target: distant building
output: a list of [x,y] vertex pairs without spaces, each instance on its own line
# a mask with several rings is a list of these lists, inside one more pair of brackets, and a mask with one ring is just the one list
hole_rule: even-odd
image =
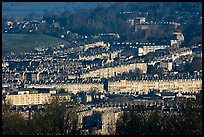
[[29,105],[41,105],[47,103],[49,103],[50,100],[54,98],[58,97],[60,101],[71,101],[71,96],[67,94],[59,94],[43,93],[31,93],[28,91],[19,91],[17,95],[16,94],[12,94],[6,95],[6,99],[5,100],[10,102],[13,105],[26,105],[24,106]]
[[51,98],[54,99],[56,98],[60,100],[58,101],[65,102],[70,102],[71,100],[71,95],[70,95],[66,93],[61,93],[59,94],[51,94]]
[[13,26],[13,22],[9,21],[7,21],[6,25],[7,23],[7,26],[11,27],[9,26]]
[[24,73],[24,80],[28,82],[35,82],[39,81],[39,73],[37,72],[28,72]]
[[129,26],[141,25],[146,23],[146,18],[144,17],[139,17],[135,18],[132,18],[127,20],[127,23],[131,25]]
[[199,92],[202,88],[202,80],[200,79],[176,79],[174,80],[148,80],[132,81],[122,80],[113,82],[109,82],[108,85],[109,93],[113,93],[114,92],[116,94],[123,92],[135,94],[147,94],[150,90],[154,90],[154,89],[162,91],[165,90],[171,90],[179,92],[190,92],[195,93]]
[[171,57],[173,61],[182,56],[188,55],[192,55],[192,53],[193,53],[191,49],[185,48],[180,48],[180,49],[175,51],[175,52],[172,53]]
[[80,97],[80,102],[81,100],[80,104],[82,104],[86,105],[87,101],[88,103],[87,98],[87,93],[85,92],[80,92],[76,94]]
[[82,112],[78,114],[79,121],[84,129],[89,130],[89,134],[106,135],[112,134],[110,132],[114,133],[116,129],[116,124],[118,117],[119,119],[119,114],[123,113],[118,109],[102,108],[94,108],[94,109],[87,111]]
[[141,62],[142,63],[138,62],[140,63],[135,63],[124,65],[112,67],[98,69],[98,70],[91,71],[87,73],[82,74],[81,77],[82,78],[94,77],[101,78],[108,78],[110,77],[119,75],[123,73],[124,72],[129,72],[129,71],[138,69],[141,70],[142,73],[146,73],[147,71],[147,63]]
[[26,93],[26,94],[10,95],[6,95],[6,100],[8,101],[13,105],[38,105],[46,103],[50,99],[51,95],[52,94],[47,93],[33,94]]
[[65,89],[65,91],[67,91],[71,92],[75,94],[78,92],[82,91],[87,92],[91,91],[92,89],[96,89],[98,91],[103,91],[103,84],[97,83],[83,83],[85,84],[79,83],[71,83],[67,84],[57,84],[45,85],[43,84],[39,85],[35,84],[37,85],[28,84],[24,86],[27,88],[49,88],[47,89],[51,88],[54,89],[52,88],[61,89]]
[[131,25],[129,26],[134,26],[135,24],[135,20],[133,19],[129,19],[128,18],[127,23]]
[[148,54],[150,52],[155,52],[156,50],[163,49],[170,47],[170,45],[144,45],[138,48],[138,56],[140,56]]
[[182,33],[178,32],[174,32],[172,37],[170,38],[171,40],[170,39],[171,43],[172,48],[173,47],[177,47],[178,48],[184,40],[184,37]]
[[181,92],[179,93],[178,93],[177,97],[183,97],[184,98],[196,100],[197,96],[197,94],[196,93],[188,92],[190,93]]
[[182,42],[184,41],[184,37],[182,33],[180,32],[174,32],[173,34],[177,35],[177,39]]
[[181,42],[177,39],[172,39],[171,42],[171,46],[177,46],[181,44]]
[[173,68],[173,62],[166,61],[162,61],[161,63],[160,61],[160,68],[167,69],[169,71],[171,71]]
[[136,24],[145,24],[145,22],[146,18],[144,17],[137,17],[135,21],[136,21]]
[[85,51],[89,49],[89,48],[100,47],[110,47],[110,44],[108,43],[104,43],[103,41],[101,42],[97,42],[89,44],[87,44],[83,46],[84,50]]
[[176,97],[176,93],[172,92],[164,91],[162,92],[161,93],[162,99],[174,99]]

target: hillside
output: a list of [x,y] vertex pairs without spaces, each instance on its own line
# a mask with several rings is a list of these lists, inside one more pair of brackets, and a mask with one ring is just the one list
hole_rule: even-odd
[[25,52],[34,49],[36,47],[46,46],[58,43],[70,44],[70,43],[59,38],[53,37],[54,36],[44,35],[42,34],[37,36],[36,34],[35,36],[32,34],[2,34],[2,54],[3,56],[9,54],[11,52],[19,53],[21,52]]
[[93,9],[97,7],[98,6],[102,6],[106,7],[114,3],[115,2],[2,2],[2,16],[14,17],[21,18],[25,17],[31,12],[35,12],[38,17],[42,17],[43,14],[45,10],[51,10],[57,14],[61,14],[63,12],[67,10],[73,11],[74,12],[81,9]]

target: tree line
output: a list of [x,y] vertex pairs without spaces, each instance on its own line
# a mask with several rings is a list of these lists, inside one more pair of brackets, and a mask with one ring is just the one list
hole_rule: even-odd
[[171,113],[166,113],[162,112],[159,110],[153,110],[152,112],[148,112],[142,107],[132,107],[127,111],[123,111],[123,113],[118,120],[116,124],[116,130],[115,134],[118,135],[202,135],[202,108],[189,108],[183,111],[184,112],[175,113],[169,112]]
[[[161,2],[154,2],[150,3],[144,2],[129,2],[125,3],[123,2],[119,2],[106,7],[98,6],[94,9],[84,9],[73,12],[68,9],[61,14],[57,14],[50,10],[45,10],[43,18],[48,23],[42,24],[39,27],[41,32],[58,36],[62,33],[65,33],[65,30],[69,30],[77,33],[83,35],[94,35],[100,33],[109,33],[107,32],[118,33],[120,36],[120,41],[135,41],[139,40],[144,41],[161,41],[165,39],[170,34],[174,31],[180,31],[184,33],[185,41],[186,45],[194,43],[200,43],[202,36],[202,24],[199,24],[199,20],[197,18],[197,12],[201,14],[202,8],[202,4],[198,2]],[[147,22],[153,21],[157,22],[166,21],[172,21],[181,23],[182,25],[176,29],[172,28],[172,26],[161,27],[159,26],[157,27],[153,26],[146,30],[139,29],[139,31],[135,31],[135,28],[127,23],[127,19],[139,17],[138,16],[146,17]],[[31,13],[23,20],[31,20],[35,18],[35,13]],[[59,23],[61,28],[56,28],[52,27],[53,21]],[[129,14],[123,14],[123,11],[130,11],[135,13]],[[194,28],[194,31],[193,31],[189,28]],[[3,20],[7,19],[4,16]]]
[[13,111],[13,106],[5,102],[2,106],[2,135],[78,135],[82,134],[82,130],[78,125],[77,111],[78,106],[76,103],[60,102],[58,98],[51,100],[51,103],[45,105],[43,110],[37,110],[33,112],[30,113],[32,113],[31,118],[27,119],[24,117],[22,113]]
[[[74,13],[68,10],[60,15],[55,15],[50,11],[46,11],[43,17],[48,23],[52,23],[53,20],[58,21],[62,27],[77,33],[84,35],[93,35],[99,33],[105,33],[109,32],[118,33],[121,37],[121,41],[127,41],[144,39],[145,40],[159,39],[160,42],[165,35],[169,32],[174,31],[179,31],[183,32],[185,37],[187,37],[187,42],[191,42],[191,36],[195,37],[196,36],[201,36],[202,32],[200,28],[202,26],[195,22],[190,21],[194,18],[188,15],[197,13],[195,12],[201,13],[202,9],[201,3],[193,3],[171,2],[160,2],[146,3],[141,2],[119,3],[121,2],[114,4],[107,7],[98,6],[98,7],[94,9],[80,10],[78,12]],[[182,27],[178,28],[178,30],[174,30],[171,26],[163,27],[151,28],[150,26],[150,30],[142,30],[135,32],[135,28],[129,25],[126,21],[130,18],[135,18],[139,16],[146,17],[147,21],[151,21],[152,20],[157,22],[166,21],[172,21],[184,23],[184,22],[187,24],[182,24]],[[136,12],[133,14],[120,14],[124,11],[129,11]],[[194,31],[190,31],[189,27],[193,26],[196,30]],[[174,14],[177,10],[180,14]],[[188,11],[188,14],[184,13]],[[180,17],[182,13],[182,19]]]
[[[187,102],[185,109],[183,111],[174,113],[172,112],[166,113],[159,110],[153,110],[149,111],[145,110],[143,106],[132,106],[125,109],[123,111],[119,117],[116,124],[116,130],[110,127],[109,129],[109,133],[115,135],[202,135],[202,103],[199,101],[195,102]],[[75,103],[61,102],[56,98],[51,101],[51,103],[45,105],[43,110],[39,110],[32,112],[31,118],[27,119],[19,112],[13,112],[13,106],[7,103],[2,103],[2,135],[86,135],[83,125],[81,128],[78,122],[77,113],[77,109],[79,104]],[[88,122],[93,122],[92,120]]]

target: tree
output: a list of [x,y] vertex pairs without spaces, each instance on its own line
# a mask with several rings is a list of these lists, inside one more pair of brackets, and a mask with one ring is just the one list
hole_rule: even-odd
[[27,126],[27,122],[24,118],[23,115],[18,112],[16,112],[12,111],[12,107],[10,103],[7,102],[2,104],[2,135],[17,135],[26,134],[24,135],[28,134],[27,130],[28,130]]
[[192,71],[198,71],[202,69],[202,58],[198,57],[194,57],[192,61],[192,65],[191,63],[192,67]]
[[192,38],[189,43],[189,45],[199,44],[202,43],[202,36],[196,36],[192,37]]
[[76,112],[77,108],[77,104],[70,103],[66,102],[60,102],[58,98],[54,98],[56,99],[51,100],[51,103],[45,105],[44,111],[40,111],[34,112],[33,118],[31,121],[31,128],[30,130],[31,134],[50,135],[78,135],[82,133],[78,127],[78,121]]
[[47,33],[49,28],[48,27],[47,23],[42,23],[40,24],[39,25],[39,30],[43,32],[43,33]]
[[54,11],[48,10],[44,10],[44,12],[43,19],[47,21],[46,22],[50,24],[53,23],[53,19],[54,20],[56,16]]
[[116,134],[119,135],[142,135],[143,133],[144,128],[146,119],[146,114],[144,113],[144,109],[141,107],[136,108],[132,107],[134,108],[129,108],[131,109],[127,111],[123,111],[122,115],[121,115],[116,124]]
[[116,134],[119,135],[201,135],[202,133],[202,108],[193,108],[191,103],[191,105],[187,104],[185,110],[180,112],[174,113],[164,113],[161,111],[155,110],[151,112],[146,111],[145,112],[143,107],[134,107],[124,110],[122,114],[119,118],[116,124]]
[[36,13],[34,12],[32,12],[28,14],[27,17],[28,21],[31,21],[35,19],[36,17]]
[[33,112],[32,111],[31,119],[28,120],[23,117],[23,115],[18,112],[13,112],[12,109],[12,105],[8,104],[3,104],[2,109],[2,130],[4,135],[11,135],[15,134],[22,135],[78,135],[82,134],[82,130],[79,128],[78,121],[77,112],[78,104],[62,101],[59,100],[59,98],[55,98],[48,103],[44,105],[42,110],[37,110]]
[[152,65],[148,65],[147,70],[147,74],[153,74],[157,73],[157,69]]
[[145,133],[143,134],[152,135],[159,135],[161,130],[161,128],[163,124],[163,122],[161,120],[161,115],[157,109],[156,111],[155,111],[149,115],[148,119],[145,125]]

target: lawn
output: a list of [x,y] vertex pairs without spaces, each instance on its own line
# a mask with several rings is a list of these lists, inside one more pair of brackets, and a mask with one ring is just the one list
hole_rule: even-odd
[[31,50],[32,50],[36,47],[43,47],[51,45],[57,44],[57,43],[70,44],[70,42],[68,42],[62,39],[48,35],[40,34],[42,35],[26,34],[2,34],[2,54],[5,55],[11,52],[17,53],[18,52],[25,52]]

